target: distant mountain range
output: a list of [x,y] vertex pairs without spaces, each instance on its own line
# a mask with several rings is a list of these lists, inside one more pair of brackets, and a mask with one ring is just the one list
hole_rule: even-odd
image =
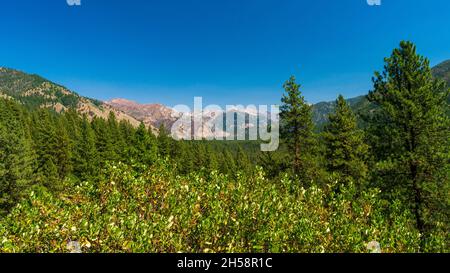
[[[118,120],[125,120],[130,122],[133,126],[137,126],[142,122],[147,126],[155,129],[164,124],[169,129],[178,118],[180,114],[175,112],[170,108],[160,104],[142,104],[124,99],[115,99],[105,102],[81,96],[74,92],[62,86],[45,79],[37,75],[27,74],[17,70],[0,67],[0,97],[13,99],[30,108],[51,108],[58,112],[64,111],[68,109],[74,109],[81,114],[86,114],[89,118],[98,117],[107,118],[112,111],[115,114]],[[335,102],[322,102],[313,105],[313,119],[318,128],[322,128],[327,121],[327,116],[335,110]],[[359,96],[359,97],[348,99],[351,108],[357,113],[366,113],[375,107],[368,100],[366,96]],[[435,77],[443,79],[450,85],[450,60],[435,66],[432,70]],[[207,117],[208,121],[212,117]]]

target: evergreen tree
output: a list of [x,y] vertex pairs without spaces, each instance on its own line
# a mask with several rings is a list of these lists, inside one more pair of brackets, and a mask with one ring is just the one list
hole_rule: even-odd
[[124,153],[126,151],[124,151],[126,144],[125,145],[125,140],[120,129],[115,113],[112,110],[109,114],[108,120],[107,121],[108,129],[110,133],[111,137],[111,143],[113,151],[112,155],[115,157],[110,160],[117,161],[122,160],[121,157]]
[[135,160],[144,164],[149,165],[153,164],[157,157],[157,146],[155,137],[148,131],[142,122],[135,133],[134,137],[134,141],[132,149],[133,149],[132,155]]
[[212,171],[216,171],[219,170],[219,164],[217,156],[214,150],[208,146],[207,150],[207,162],[206,160],[207,166],[206,164],[208,172],[211,173]]
[[71,173],[72,169],[71,158],[72,151],[72,147],[70,139],[67,130],[67,124],[63,122],[65,119],[59,118],[56,122],[56,142],[54,148],[54,154],[53,152],[55,158],[54,162],[57,162],[57,166],[59,178],[63,180]]
[[172,150],[172,144],[174,140],[170,137],[170,133],[166,128],[164,124],[160,124],[162,125],[159,127],[157,140],[158,144],[158,148],[159,154],[163,157],[167,157],[171,155],[173,151]]
[[32,149],[31,140],[26,132],[26,128],[23,127],[24,121],[21,117],[21,111],[19,107],[8,101],[0,99],[0,215],[5,214],[22,197],[26,194],[26,189],[32,185],[34,166],[33,162],[34,156]]
[[314,127],[312,119],[312,106],[307,104],[300,90],[300,85],[296,83],[295,78],[292,76],[284,85],[285,93],[283,96],[282,101],[281,112],[282,132],[284,140],[292,153],[292,167],[294,174],[304,176],[308,171],[311,166],[312,154],[314,143],[314,135],[313,131]]
[[[33,132],[34,146],[37,156],[37,181],[40,185],[44,185],[50,189],[60,189],[60,177],[60,173],[57,169],[53,171],[57,166],[58,159],[60,151],[58,151],[58,145],[60,141],[64,142],[58,135],[55,121],[53,118],[54,113],[51,113],[47,110],[42,109],[37,112],[33,116],[35,127],[33,127]],[[61,152],[65,154],[65,151]]]
[[363,182],[367,176],[367,167],[365,162],[368,154],[368,146],[364,142],[364,135],[363,131],[357,128],[357,121],[356,117],[342,95],[340,95],[336,102],[336,109],[335,113],[329,115],[329,123],[325,126],[325,130],[323,134],[326,152],[325,153],[327,170],[338,175],[345,181],[350,179],[356,182]]
[[385,67],[382,73],[375,73],[374,82],[374,90],[369,93],[369,100],[379,106],[380,110],[372,120],[372,127],[368,129],[374,137],[373,144],[378,156],[377,177],[384,177],[380,184],[392,192],[401,191],[405,196],[406,201],[410,204],[415,216],[418,230],[422,233],[422,249],[427,246],[428,234],[439,230],[448,231],[450,215],[449,201],[449,149],[450,145],[449,130],[450,126],[448,117],[445,113],[445,109],[449,92],[442,81],[433,78],[428,59],[417,54],[415,45],[410,42],[401,42],[400,47],[394,50],[391,56],[385,59]]
[[55,192],[63,190],[61,181],[59,178],[58,168],[55,164],[53,160],[49,155],[45,155],[43,159],[41,159],[42,162],[38,170],[38,176],[42,179],[41,181],[41,185],[46,187],[48,189]]
[[85,116],[81,124],[80,133],[81,136],[78,141],[75,151],[77,155],[75,162],[76,162],[74,170],[77,177],[84,181],[90,178],[95,177],[99,167],[98,160],[98,156],[96,148],[95,134],[87,117]]
[[107,123],[104,119],[98,118],[94,118],[91,124],[93,129],[95,133],[96,144],[96,148],[98,152],[100,162],[112,161],[117,160],[117,156],[115,152],[115,149],[112,136]]
[[121,121],[119,124],[119,128],[120,134],[122,137],[124,143],[124,147],[122,148],[121,157],[124,162],[130,163],[133,156],[132,146],[134,141],[135,130],[131,124],[129,122],[125,121]]

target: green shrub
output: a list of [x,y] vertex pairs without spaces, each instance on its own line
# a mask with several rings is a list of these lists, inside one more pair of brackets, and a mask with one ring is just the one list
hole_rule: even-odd
[[35,191],[0,222],[0,252],[67,252],[67,244],[71,241],[79,241],[84,252],[277,252],[367,252],[367,243],[374,240],[380,242],[383,252],[416,252],[419,246],[419,236],[414,227],[413,217],[396,202],[387,204],[380,200],[378,189],[358,194],[353,185],[338,188],[334,182],[325,190],[314,187],[307,189],[299,188],[299,183],[285,178],[276,183],[267,180],[260,168],[252,178],[239,174],[235,180],[214,172],[207,176],[191,175],[182,177],[174,175],[168,162],[159,162],[144,173],[137,173],[130,167],[122,164],[110,165],[105,173],[106,178],[97,184],[86,182],[76,185],[65,185],[67,190],[55,197],[42,188]]

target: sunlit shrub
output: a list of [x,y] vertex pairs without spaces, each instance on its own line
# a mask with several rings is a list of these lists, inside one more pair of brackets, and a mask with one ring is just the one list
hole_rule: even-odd
[[413,217],[396,202],[389,204],[382,202],[376,189],[358,193],[353,185],[340,187],[338,182],[331,182],[326,190],[314,186],[304,190],[297,181],[292,181],[287,176],[276,182],[266,179],[262,169],[258,169],[252,177],[238,174],[236,180],[214,172],[206,176],[195,174],[184,176],[176,176],[167,162],[161,161],[144,173],[134,171],[134,168],[121,164],[110,165],[105,173],[106,178],[99,183],[86,182],[76,185],[67,184],[65,191],[56,197],[43,190],[36,190],[4,219],[0,221],[0,252],[67,252],[67,244],[71,241],[79,242],[83,252],[367,252],[367,243],[374,240],[380,242],[383,252],[414,252],[418,250],[420,236],[414,227]]

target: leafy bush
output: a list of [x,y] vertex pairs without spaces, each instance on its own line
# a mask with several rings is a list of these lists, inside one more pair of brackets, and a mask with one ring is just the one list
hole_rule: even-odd
[[42,189],[37,189],[0,222],[0,252],[67,252],[67,245],[71,240],[80,242],[83,252],[281,252],[367,252],[367,243],[373,240],[380,241],[383,252],[414,252],[418,250],[420,239],[408,210],[402,209],[399,202],[387,204],[380,200],[378,189],[358,193],[352,184],[340,187],[336,181],[325,190],[314,187],[303,189],[300,184],[285,177],[276,183],[268,181],[260,168],[250,177],[238,174],[236,180],[214,172],[206,176],[195,174],[180,176],[173,173],[171,163],[159,161],[144,173],[135,171],[135,168],[122,164],[109,165],[99,183],[85,182],[75,185],[67,182],[66,191],[55,196]]

